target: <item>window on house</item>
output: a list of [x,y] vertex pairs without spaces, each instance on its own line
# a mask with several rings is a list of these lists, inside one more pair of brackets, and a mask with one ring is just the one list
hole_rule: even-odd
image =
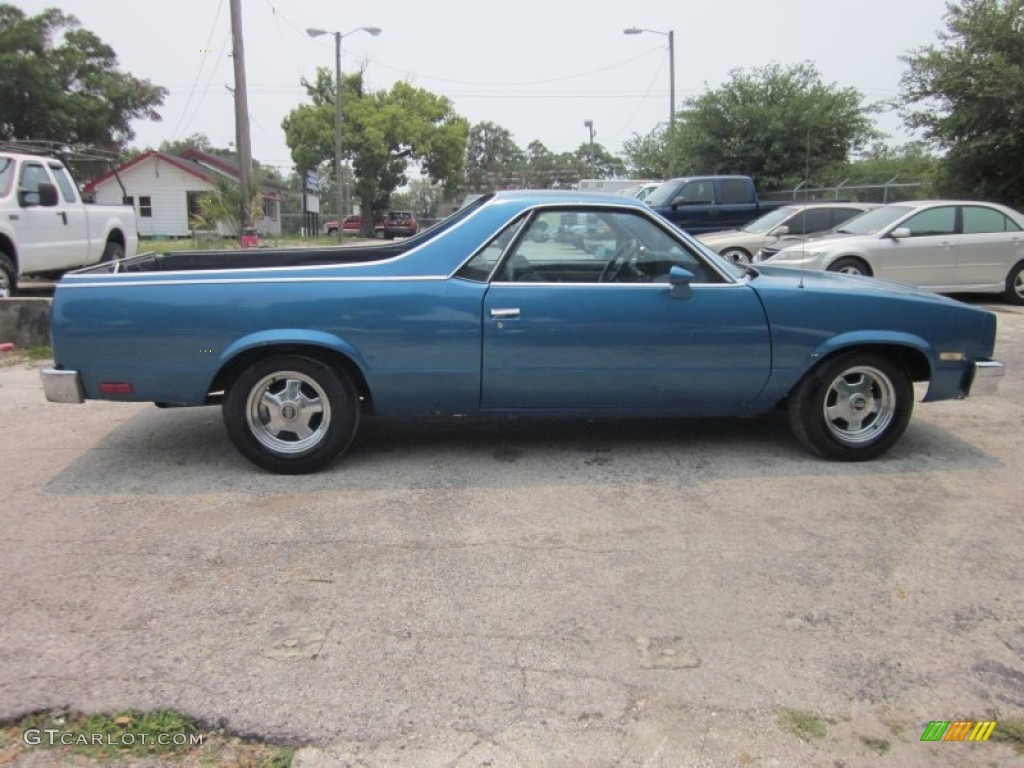
[[276,221],[277,217],[277,201],[271,198],[262,198],[262,206],[263,218],[273,221]]
[[140,216],[145,218],[152,217],[152,204],[150,196],[139,196],[139,212]]

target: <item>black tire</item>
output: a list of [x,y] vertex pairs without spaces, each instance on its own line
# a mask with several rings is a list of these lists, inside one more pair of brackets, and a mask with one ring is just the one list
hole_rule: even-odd
[[0,251],[0,298],[9,298],[17,295],[17,272],[11,259],[6,253]]
[[911,378],[902,365],[878,354],[851,352],[825,361],[807,374],[789,396],[788,415],[791,428],[798,441],[813,453],[836,461],[863,461],[873,459],[885,453],[901,436],[907,427],[913,410],[914,394]]
[[720,255],[724,258],[734,263],[743,264],[750,264],[752,261],[751,256],[745,249],[736,247],[724,249]]
[[1009,273],[1006,280],[1006,287],[1004,296],[1006,301],[1013,304],[1024,305],[1024,261],[1016,265]]
[[858,275],[872,277],[873,274],[869,266],[861,259],[854,257],[842,257],[834,262],[829,266],[827,271],[854,275]]
[[338,230],[336,227],[332,227],[327,229],[327,235],[330,236],[336,236],[338,232]]
[[305,474],[321,470],[338,458],[350,445],[357,431],[360,419],[360,404],[355,386],[346,374],[314,359],[293,355],[283,355],[257,361],[239,375],[226,392],[223,407],[223,417],[228,434],[234,445],[249,461],[263,469],[280,474]]
[[124,247],[119,243],[115,241],[108,241],[105,246],[101,259],[101,263],[110,263],[124,258],[125,254]]

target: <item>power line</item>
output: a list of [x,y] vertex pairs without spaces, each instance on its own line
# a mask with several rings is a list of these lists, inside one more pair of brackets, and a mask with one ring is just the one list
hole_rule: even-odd
[[214,20],[209,33],[206,45],[200,58],[200,64],[184,108],[171,135],[172,140],[176,139],[178,135],[178,131],[188,111],[207,60],[206,53],[210,51],[210,48],[222,8],[223,4],[223,0],[219,1]]

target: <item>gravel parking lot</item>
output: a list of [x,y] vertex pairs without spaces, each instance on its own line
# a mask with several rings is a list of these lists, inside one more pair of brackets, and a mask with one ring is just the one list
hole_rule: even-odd
[[[147,405],[45,403],[35,368],[25,363],[0,367],[4,483],[0,556],[0,719],[59,705],[87,711],[170,707],[235,731],[302,744],[295,765],[482,766],[843,766],[1020,765],[1009,743],[920,743],[929,720],[1024,718],[1024,531],[1020,488],[1024,461],[1024,311],[994,303],[1000,319],[998,355],[1009,369],[997,397],[919,405],[907,434],[889,455],[874,463],[847,465],[818,461],[799,449],[781,418],[744,421],[370,422],[345,460],[319,476],[283,477],[259,473],[231,449],[217,408],[162,410]],[[800,730],[795,721],[820,723],[823,736]]]

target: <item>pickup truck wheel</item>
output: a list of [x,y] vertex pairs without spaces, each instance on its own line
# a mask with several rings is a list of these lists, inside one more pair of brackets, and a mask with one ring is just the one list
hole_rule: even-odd
[[123,246],[116,242],[111,241],[106,243],[101,259],[101,263],[107,263],[117,261],[124,258],[125,254]]
[[745,264],[751,264],[751,259],[750,254],[742,248],[727,248],[720,253],[722,257],[734,263]]
[[12,261],[5,253],[0,252],[0,298],[9,298],[15,296],[17,289],[17,274]]
[[790,425],[799,442],[812,452],[830,459],[842,461],[861,461],[873,459],[885,453],[900,437],[907,427],[913,408],[913,387],[909,376],[901,366],[882,356],[855,352],[842,355],[824,363],[809,373],[789,396],[788,411]]
[[356,390],[348,376],[316,360],[299,356],[288,355],[274,357],[256,362],[243,372],[227,390],[223,407],[223,416],[228,434],[234,445],[249,461],[266,470],[282,474],[304,474],[322,470],[347,449],[355,436],[360,418],[360,406]]

